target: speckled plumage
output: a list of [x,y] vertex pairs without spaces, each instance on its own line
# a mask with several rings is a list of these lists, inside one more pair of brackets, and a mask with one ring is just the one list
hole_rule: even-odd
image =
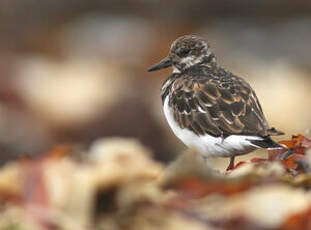
[[[253,89],[246,81],[217,65],[215,56],[208,44],[202,38],[192,35],[188,35],[179,38],[173,43],[168,57],[150,69],[151,71],[173,66],[174,71],[163,84],[161,93],[163,104],[167,101],[167,108],[170,112],[165,113],[168,120],[172,120],[167,116],[172,116],[174,124],[169,122],[175,134],[185,143],[189,145],[196,145],[201,141],[207,141],[203,138],[191,142],[183,139],[188,138],[180,134],[182,130],[187,130],[199,137],[207,136],[224,140],[231,136],[235,135],[240,137],[244,140],[244,136],[249,137],[249,144],[253,148],[238,149],[234,147],[228,148],[222,155],[221,150],[217,151],[219,156],[233,156],[248,153],[256,148],[273,148],[280,146],[271,140],[270,136],[283,134],[274,128],[270,128],[263,113],[262,108]],[[213,149],[209,145],[223,142],[213,141],[216,143],[210,143],[204,144],[209,150]],[[218,155],[216,154],[208,153],[204,155]],[[191,139],[197,139],[194,135]],[[233,151],[229,155],[228,151]],[[181,131],[175,131],[180,128]],[[200,152],[204,151],[203,147]]]
[[182,128],[186,128],[198,135],[209,134],[213,136],[226,136],[234,134],[267,136],[271,133],[261,107],[255,93],[245,81],[220,67],[216,66],[201,65],[188,69],[181,74],[172,74],[166,81],[162,89],[162,98],[163,104],[166,96],[169,96],[169,105],[174,111],[174,118]]

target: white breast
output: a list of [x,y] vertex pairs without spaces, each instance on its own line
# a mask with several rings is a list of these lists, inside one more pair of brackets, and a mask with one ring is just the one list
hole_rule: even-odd
[[203,136],[199,136],[190,131],[186,129],[181,129],[177,122],[174,120],[173,113],[172,109],[168,105],[169,100],[167,95],[164,102],[164,108],[163,106],[165,116],[170,126],[174,133],[183,143],[189,147],[193,147],[197,148],[200,153],[205,157],[228,157],[232,156],[245,154],[250,152],[256,149],[257,147],[251,144],[248,140],[261,140],[261,137],[252,136],[232,135],[226,138],[218,137],[214,137],[207,134]]

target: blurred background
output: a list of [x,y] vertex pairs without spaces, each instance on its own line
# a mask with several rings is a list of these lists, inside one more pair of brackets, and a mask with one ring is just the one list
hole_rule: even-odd
[[25,1],[11,0],[0,0],[0,160],[1,164],[22,154],[39,154],[59,143],[75,143],[86,146],[98,137],[115,136],[138,138],[142,143],[151,149],[156,159],[166,161],[173,159],[184,147],[169,129],[162,112],[160,93],[161,84],[170,73],[171,69],[150,73],[145,72],[149,67],[167,55],[171,42],[181,35],[188,34],[196,34],[208,39],[221,65],[250,82],[261,102],[270,125],[286,132],[282,139],[298,133],[306,134],[311,125],[311,45],[311,1],[272,0],[252,1],[241,0],[199,1],[173,0],[169,1],[155,0],[95,0],[91,1],[79,0],[29,0]]

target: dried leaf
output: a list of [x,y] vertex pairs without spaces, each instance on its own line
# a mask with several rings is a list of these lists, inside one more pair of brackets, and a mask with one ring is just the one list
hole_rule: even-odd
[[252,158],[251,161],[252,163],[256,163],[265,162],[268,160],[264,158],[260,158],[254,157],[256,158]]
[[221,180],[217,182],[206,181],[196,178],[185,178],[179,182],[177,189],[185,193],[195,197],[202,197],[212,193],[214,193],[226,195],[230,195],[244,191],[253,186],[253,185],[254,184],[247,180],[237,181],[221,181]]
[[306,158],[306,154],[305,154],[307,149],[311,148],[311,140],[300,134],[299,134],[295,136],[294,137],[293,135],[291,140],[287,140],[281,141],[279,143],[287,147],[285,148],[269,150],[268,149],[269,160],[272,161],[280,161],[286,169],[290,171],[294,175],[296,175],[300,173],[306,173],[308,172],[310,167],[306,167],[307,163]]
[[280,230],[297,230],[295,229],[303,230],[307,230],[311,229],[311,206],[310,208],[303,212],[294,214],[287,219],[283,225],[283,226],[280,227]]

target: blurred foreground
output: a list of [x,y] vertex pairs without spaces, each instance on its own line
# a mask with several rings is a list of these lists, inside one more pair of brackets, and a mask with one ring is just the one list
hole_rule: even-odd
[[288,141],[281,142],[286,148],[268,152],[268,159],[255,158],[248,162],[240,162],[235,169],[224,175],[208,167],[194,150],[190,150],[184,154],[175,162],[167,168],[151,159],[149,151],[135,140],[131,139],[110,138],[98,140],[86,151],[74,146],[59,146],[40,157],[23,159],[6,164],[0,171],[0,229],[31,230],[56,230],[103,229],[116,230],[120,229],[145,230],[161,229],[166,230],[184,229],[199,230],[203,229],[220,230],[243,229],[274,230],[310,229],[311,225],[311,157],[311,140],[299,135]]

